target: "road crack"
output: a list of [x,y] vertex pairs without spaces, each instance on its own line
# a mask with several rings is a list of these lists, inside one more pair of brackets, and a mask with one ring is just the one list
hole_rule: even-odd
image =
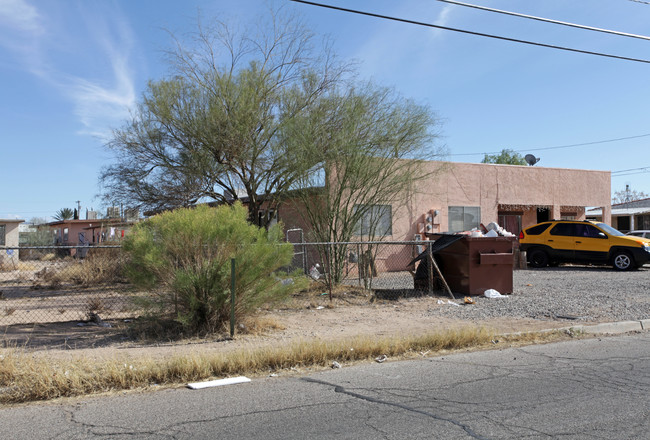
[[383,400],[353,392],[348,390],[341,386],[323,381],[310,378],[302,378],[303,381],[314,383],[331,387],[334,389],[334,392],[343,394],[362,400],[373,403],[395,407],[411,412],[423,415],[436,420],[452,424],[460,428],[473,438],[480,440],[488,440],[488,439],[475,432],[467,425],[458,421],[437,415],[430,412],[411,407],[403,404]]

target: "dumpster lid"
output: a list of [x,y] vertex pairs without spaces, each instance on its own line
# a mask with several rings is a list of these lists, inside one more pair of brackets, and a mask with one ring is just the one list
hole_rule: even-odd
[[[461,234],[441,234],[440,238],[436,239],[431,246],[431,250],[432,254],[436,254],[447,247],[466,236]],[[425,250],[411,261],[408,266],[410,266],[426,257],[428,252],[429,251]],[[432,241],[424,241],[422,243],[427,245]]]

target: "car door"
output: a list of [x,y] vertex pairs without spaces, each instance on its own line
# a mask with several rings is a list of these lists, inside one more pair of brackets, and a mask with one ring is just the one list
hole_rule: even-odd
[[551,250],[549,256],[551,260],[566,261],[572,261],[575,257],[575,242],[576,228],[574,223],[557,223],[548,233],[546,243]]
[[576,224],[575,251],[575,257],[577,261],[586,262],[602,263],[607,262],[610,246],[608,237],[603,231],[590,224],[587,223],[583,224]]

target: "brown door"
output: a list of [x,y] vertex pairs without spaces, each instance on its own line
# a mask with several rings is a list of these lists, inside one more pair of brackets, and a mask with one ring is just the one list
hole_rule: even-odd
[[518,214],[504,213],[500,213],[498,216],[498,221],[499,225],[505,229],[506,231],[510,232],[516,236],[518,236],[521,231],[521,221],[522,215]]

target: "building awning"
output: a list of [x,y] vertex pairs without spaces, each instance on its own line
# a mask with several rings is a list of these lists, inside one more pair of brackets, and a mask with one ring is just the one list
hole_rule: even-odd
[[[650,214],[650,208],[646,207],[641,207],[637,208],[617,208],[611,210],[611,216],[622,216],[637,215]],[[586,212],[586,216],[602,216],[602,209],[594,209]]]

